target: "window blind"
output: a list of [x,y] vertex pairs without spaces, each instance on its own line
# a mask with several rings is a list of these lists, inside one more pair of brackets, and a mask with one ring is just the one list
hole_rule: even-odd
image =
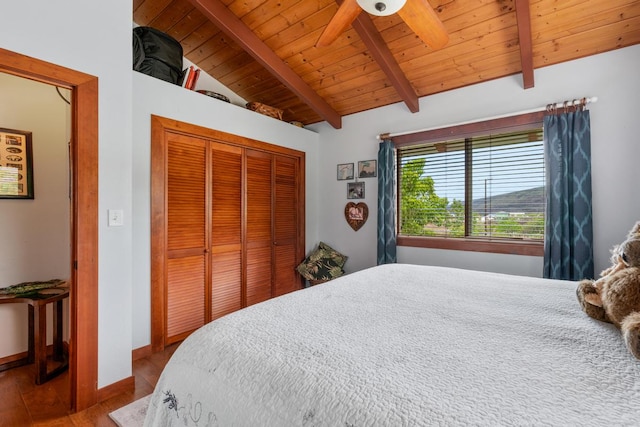
[[475,237],[489,239],[522,239],[541,240],[543,236],[545,202],[544,197],[544,162],[543,131],[542,126],[522,131],[474,136],[474,137],[405,146],[398,149],[398,169],[400,221],[400,233],[409,235],[447,237]]

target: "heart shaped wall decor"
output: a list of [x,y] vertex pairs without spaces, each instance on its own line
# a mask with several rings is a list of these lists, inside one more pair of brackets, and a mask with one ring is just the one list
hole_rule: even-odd
[[368,210],[368,206],[364,203],[358,203],[350,202],[346,204],[344,212],[345,218],[348,223],[354,230],[354,231],[358,231],[364,224],[367,220],[369,211]]

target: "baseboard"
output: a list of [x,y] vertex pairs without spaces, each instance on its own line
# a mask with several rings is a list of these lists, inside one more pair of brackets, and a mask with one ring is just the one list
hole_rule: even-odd
[[0,372],[25,365],[29,363],[28,358],[28,352],[24,352],[4,357],[0,359]]
[[[97,391],[98,397],[98,403],[120,394],[135,391],[135,376],[131,376],[102,388]],[[152,354],[151,344],[146,346],[132,350],[132,361],[138,360]]]
[[133,393],[135,390],[135,379],[134,375],[124,379],[97,390],[97,401],[100,402],[104,401],[121,394],[129,393],[129,392]]
[[[24,351],[16,354],[3,357],[0,358],[0,371],[5,370],[1,368],[4,364],[7,368],[13,367],[11,362],[16,362],[25,360],[28,356],[28,352]],[[62,346],[63,344],[63,353],[68,356],[69,353],[69,346],[67,342],[63,340]],[[50,344],[46,346],[47,356],[53,356],[53,346],[54,345]]]
[[153,352],[152,353],[152,348],[151,344],[146,346],[142,347],[132,350],[132,361],[134,361],[150,356]]
[[0,358],[0,365],[8,364],[9,363],[24,359],[28,356],[28,352],[26,351],[20,353]]

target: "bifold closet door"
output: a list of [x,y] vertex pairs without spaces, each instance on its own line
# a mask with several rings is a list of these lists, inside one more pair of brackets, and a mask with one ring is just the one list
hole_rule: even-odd
[[305,178],[305,158],[303,152],[165,118],[152,116],[151,172],[151,331],[152,349],[156,351],[181,340],[206,323],[246,307],[301,288],[302,282],[294,267],[304,258]]
[[272,155],[261,151],[247,149],[246,154],[246,236],[245,240],[246,262],[246,293],[245,300],[247,306],[264,301],[272,297],[272,187]]
[[299,182],[299,160],[290,157],[274,155],[275,182],[274,207],[274,281],[273,296],[277,296],[300,289],[300,279],[295,268],[302,259],[298,259],[298,232],[300,223],[298,194]]
[[242,308],[242,213],[243,209],[242,168],[242,148],[221,143],[211,142],[211,240],[211,320],[215,319]]
[[167,221],[167,276],[165,317],[165,345],[182,340],[191,332],[205,324],[206,279],[207,275],[207,237],[205,232],[207,216],[207,142],[202,139],[167,132]]

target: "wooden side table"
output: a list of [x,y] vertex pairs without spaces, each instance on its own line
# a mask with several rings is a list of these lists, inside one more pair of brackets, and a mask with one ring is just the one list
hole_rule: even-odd
[[[64,353],[63,346],[62,303],[64,299],[69,297],[69,289],[65,286],[45,289],[25,296],[20,296],[0,298],[0,304],[17,303],[23,303],[28,304],[28,327],[29,331],[28,342],[28,352],[27,357],[0,365],[0,371],[35,362],[36,373],[35,382],[39,385],[55,377],[68,368],[68,359]],[[53,360],[61,363],[51,371],[47,371],[47,350],[46,339],[47,325],[46,306],[53,303]]]

